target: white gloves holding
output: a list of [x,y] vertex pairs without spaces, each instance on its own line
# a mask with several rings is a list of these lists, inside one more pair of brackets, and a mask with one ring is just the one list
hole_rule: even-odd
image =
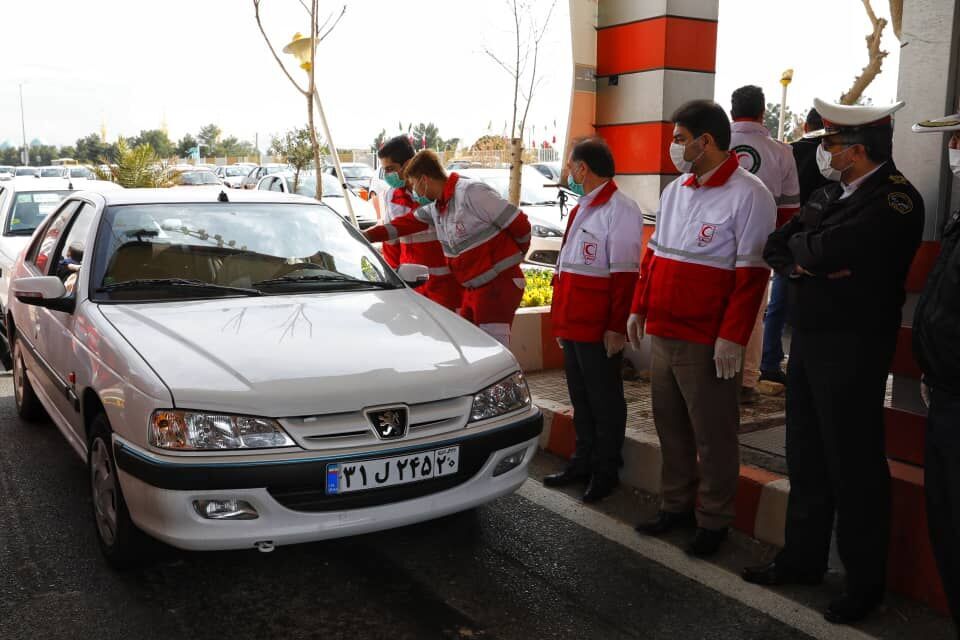
[[638,314],[631,314],[628,319],[627,328],[627,335],[631,343],[636,347],[638,347],[645,334],[645,317]]
[[716,368],[717,377],[723,379],[733,379],[741,370],[744,348],[740,345],[722,338],[717,338],[715,343],[714,360]]

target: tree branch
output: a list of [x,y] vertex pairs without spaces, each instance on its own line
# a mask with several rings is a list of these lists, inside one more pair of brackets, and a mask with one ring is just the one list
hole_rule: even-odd
[[[319,37],[319,41],[323,41],[336,27],[345,14],[347,6],[343,5],[342,9],[339,15],[331,26]],[[328,19],[324,24],[323,27],[318,27],[317,32],[321,31],[326,25],[329,21],[329,16]]]
[[255,18],[259,29],[272,55],[288,79],[295,87],[298,91],[307,96],[309,91],[303,89],[293,78],[282,61],[277,54],[263,27],[260,15],[260,0],[253,0],[253,4],[255,11]]
[[883,18],[878,18],[874,12],[869,0],[862,0],[864,7],[873,26],[873,30],[866,38],[869,60],[867,65],[863,68],[861,74],[855,79],[851,88],[841,96],[840,103],[846,105],[854,105],[872,81],[882,71],[882,61],[889,53],[880,49],[882,32],[888,22]]
[[512,70],[494,54],[488,49],[484,49],[484,52],[496,62],[500,66],[512,77],[514,77],[514,74]]

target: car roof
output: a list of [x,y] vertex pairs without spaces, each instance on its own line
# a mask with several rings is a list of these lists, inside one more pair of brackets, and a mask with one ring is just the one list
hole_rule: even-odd
[[152,188],[124,189],[100,194],[107,205],[157,204],[162,203],[195,203],[218,202],[221,192],[226,194],[230,203],[296,203],[317,204],[314,199],[292,194],[258,190],[234,190],[218,186],[199,186],[188,189]]

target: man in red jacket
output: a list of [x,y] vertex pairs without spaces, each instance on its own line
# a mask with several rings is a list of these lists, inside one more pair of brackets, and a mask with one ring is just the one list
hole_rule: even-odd
[[[429,267],[430,279],[417,289],[419,293],[453,311],[459,310],[462,299],[462,288],[453,276],[437,237],[436,230],[431,226],[427,230],[382,242],[383,256],[394,270],[402,264],[417,264]],[[390,224],[394,219],[410,214],[419,207],[402,177],[405,166],[414,156],[415,152],[407,136],[403,135],[391,139],[384,144],[378,152],[384,173],[384,180],[390,187],[384,197],[384,222]]]
[[673,116],[674,141],[669,152],[681,175],[662,192],[656,228],[643,259],[628,328],[631,341],[638,342],[646,332],[652,336],[652,407],[662,453],[662,506],[657,518],[636,528],[643,533],[658,535],[681,526],[697,526],[696,535],[686,549],[689,554],[702,557],[713,554],[725,538],[734,514],[734,500],[739,474],[739,393],[744,347],[748,342],[770,273],[762,258],[763,245],[777,222],[774,197],[758,178],[739,166],[736,155],[730,152],[731,126],[723,109],[713,101],[697,100],[681,106]]
[[621,371],[630,301],[637,279],[643,222],[642,212],[636,203],[620,191],[614,181],[614,159],[606,143],[597,137],[578,142],[570,153],[566,169],[569,187],[582,197],[569,216],[558,263],[551,314],[553,330],[563,349],[569,395],[574,408],[576,449],[568,467],[563,471],[543,478],[546,486],[561,486],[578,482],[588,482],[582,501],[590,504],[608,496],[617,485],[627,414]]
[[372,242],[407,236],[434,228],[452,274],[464,289],[460,314],[506,346],[509,342],[513,317],[522,299],[525,282],[524,276],[519,266],[530,244],[531,226],[525,214],[503,198],[491,187],[482,182],[460,177],[456,172],[447,175],[435,153],[423,149],[410,160],[404,170],[405,183],[411,186],[420,208],[389,223],[367,229],[363,234]]

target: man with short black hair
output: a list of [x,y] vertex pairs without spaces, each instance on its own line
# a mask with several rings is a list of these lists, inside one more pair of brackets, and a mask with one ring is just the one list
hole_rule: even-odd
[[758,584],[820,583],[826,570],[835,515],[838,551],[846,572],[844,595],[831,603],[824,615],[829,622],[848,624],[859,621],[879,605],[884,595],[890,531],[890,476],[886,457],[883,408],[888,374],[901,324],[901,309],[905,299],[904,283],[922,235],[925,208],[919,194],[892,161],[892,114],[905,103],[876,107],[835,105],[818,99],[814,101],[826,128],[807,135],[822,141],[816,152],[821,173],[833,183],[815,192],[797,216],[770,236],[763,254],[770,266],[789,279],[792,338],[786,389],[786,450],[790,487],[784,547],[771,564],[744,569],[743,579]]
[[770,272],[760,255],[764,242],[775,226],[776,206],[773,197],[760,180],[739,166],[736,156],[730,152],[731,126],[724,110],[714,102],[701,100],[685,104],[673,115],[674,133],[670,154],[681,175],[663,190],[656,226],[643,259],[628,326],[629,339],[636,345],[646,332],[652,336],[652,407],[662,455],[662,506],[656,518],[637,527],[643,533],[659,535],[676,528],[698,526],[687,552],[702,557],[715,553],[725,538],[734,514],[734,499],[739,477],[739,390],[743,351],[752,330]]
[[[763,122],[765,110],[765,96],[759,87],[748,85],[733,91],[731,114],[733,118],[731,145],[742,167],[759,178],[772,194],[777,205],[777,223],[778,227],[794,216],[799,210],[800,197],[796,163],[789,146],[772,138]],[[767,308],[767,295],[765,291],[745,354],[743,387],[741,393],[741,404],[755,403],[758,395],[756,389],[759,380],[764,378],[761,364],[764,334],[764,313]]]
[[617,485],[627,414],[621,371],[622,358],[631,298],[637,279],[642,236],[643,218],[640,207],[620,190],[613,179],[615,172],[613,155],[605,142],[597,137],[576,142],[569,156],[565,171],[569,188],[582,197],[569,216],[557,266],[551,315],[553,332],[563,349],[568,390],[574,410],[576,449],[565,471],[544,477],[545,486],[559,486],[580,482],[588,483],[582,501],[595,502],[609,495]]

